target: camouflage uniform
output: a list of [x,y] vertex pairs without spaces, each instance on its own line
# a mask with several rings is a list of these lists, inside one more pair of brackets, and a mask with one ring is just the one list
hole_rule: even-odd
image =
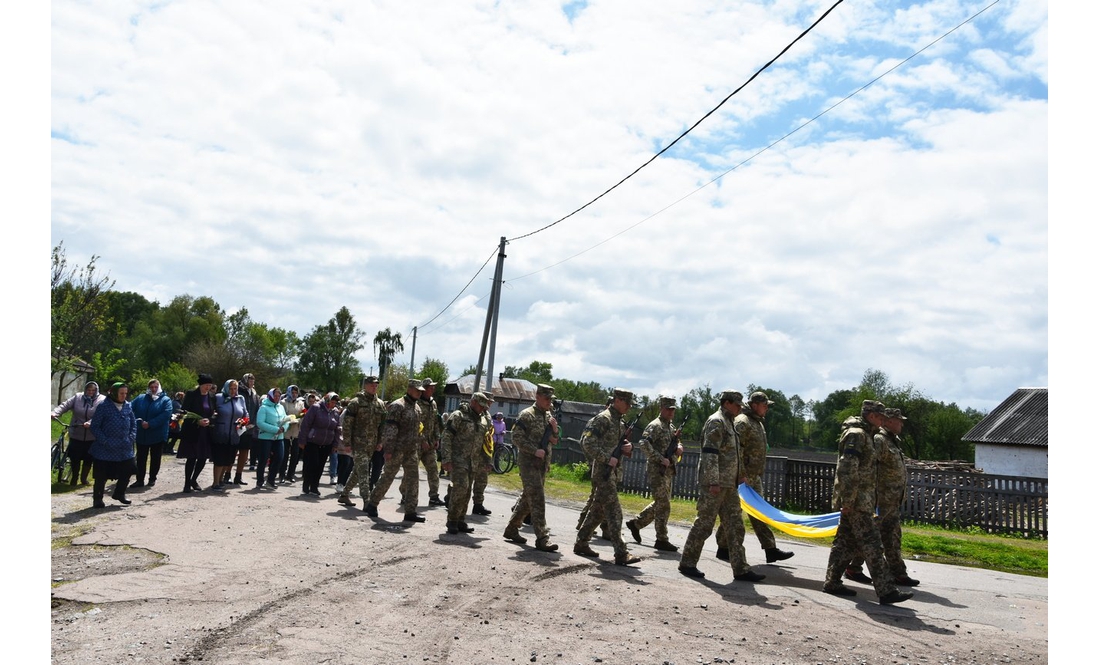
[[[763,478],[766,461],[767,439],[763,419],[750,410],[741,412],[735,419],[734,427],[738,437],[741,459],[741,473],[747,485],[763,496]],[[762,548],[767,550],[776,547],[775,536],[768,525],[750,515],[750,522]]]
[[[345,432],[351,445],[354,461],[354,467],[346,483],[341,498],[346,499],[354,486],[358,483],[360,495],[366,501],[370,495],[369,476],[371,460],[380,439],[381,431],[386,412],[386,406],[381,399],[364,391],[360,391],[349,401],[344,413]],[[377,377],[368,377],[368,381]]]
[[[485,443],[486,434],[491,434],[493,429],[486,410],[479,415],[469,403],[463,403],[449,417],[442,434],[441,445],[444,460],[451,465],[450,478],[450,497],[448,503],[448,523],[464,523],[469,502],[476,466],[484,455],[482,449]],[[479,393],[474,395],[473,399],[478,399]]]
[[[377,506],[390,488],[399,468],[403,471],[404,477],[414,481],[408,487],[404,496],[404,509],[406,514],[414,513],[418,504],[419,492],[418,461],[419,430],[421,425],[421,413],[418,399],[407,394],[388,405],[382,431],[381,441],[386,454],[390,456],[385,463],[379,480],[370,496],[369,505]],[[416,384],[418,390],[419,382],[411,379],[410,386]]]
[[[697,516],[685,542],[679,568],[695,568],[699,559],[703,545],[714,529],[715,520],[719,518],[726,529],[726,542],[719,542],[720,547],[724,546],[729,552],[731,566],[735,576],[751,573],[743,547],[744,527],[737,487],[740,474],[740,458],[737,436],[734,426],[734,416],[721,407],[707,419],[702,432],[702,444],[698,472],[700,490],[697,502]],[[720,488],[716,495],[709,492],[712,485]],[[741,393],[734,393],[739,404]]]
[[[875,428],[862,417],[852,417],[843,422],[833,495],[833,507],[842,511],[830,553],[826,572],[825,591],[834,591],[842,587],[842,575],[854,556],[861,555],[867,562],[876,592],[880,599],[897,592],[897,587],[887,573],[880,535],[872,520],[875,498],[876,455],[873,435]],[[874,408],[874,402],[868,401],[863,409]]]
[[[433,397],[425,399],[423,394],[418,402],[421,412],[422,434],[418,437],[417,448],[418,460],[422,463],[426,471],[429,490],[429,498],[439,501],[439,463],[437,455],[437,449],[442,431],[442,420]],[[406,496],[411,482],[418,482],[418,478],[404,477],[400,487],[401,496]],[[428,449],[424,451],[424,444],[428,444]]]
[[647,457],[647,477],[653,500],[632,521],[634,528],[641,529],[653,522],[657,541],[668,541],[667,523],[670,515],[670,504],[672,485],[675,474],[675,454],[667,467],[663,463],[673,438],[672,420],[665,420],[659,416],[647,425],[639,441],[639,447]]
[[[546,474],[549,470],[552,444],[548,439],[544,447],[540,446],[549,431],[549,437],[556,437],[550,411],[539,408],[537,404],[523,410],[519,415],[512,429],[512,440],[517,452],[517,462],[523,490],[505,530],[512,533],[520,528],[529,513],[538,544],[549,543],[549,530],[546,524],[544,487]],[[545,450],[545,456],[541,459],[535,456],[539,449]],[[552,394],[552,388],[545,386]]]
[[622,475],[622,466],[610,467],[608,462],[614,449],[618,446],[624,435],[622,416],[615,408],[610,407],[592,418],[586,426],[581,438],[581,445],[592,466],[592,493],[587,514],[578,532],[574,549],[587,546],[596,528],[606,521],[607,530],[617,559],[629,556],[629,551],[621,536],[622,514],[616,486]]
[[[876,457],[876,505],[878,513],[874,520],[879,532],[883,547],[887,568],[892,578],[908,578],[907,568],[901,556],[901,542],[900,509],[906,495],[907,487],[907,471],[898,435],[881,428],[874,438]],[[853,569],[861,568],[864,561],[862,557],[855,557],[849,567]]]

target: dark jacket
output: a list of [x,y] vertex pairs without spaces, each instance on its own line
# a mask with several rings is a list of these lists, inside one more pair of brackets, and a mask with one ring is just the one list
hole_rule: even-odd
[[96,409],[92,419],[90,428],[95,439],[88,451],[94,459],[104,461],[123,461],[135,458],[134,445],[137,427],[136,419],[128,402],[123,402],[121,408],[114,402],[108,399]]
[[[130,404],[138,423],[136,445],[153,445],[167,441],[170,421],[173,410],[172,401],[165,393],[161,392],[154,396],[147,392],[133,399]],[[143,422],[149,423],[148,429],[141,426]]]
[[325,402],[318,402],[308,409],[301,423],[299,435],[299,442],[324,446],[336,443],[337,435],[340,429],[339,416],[334,410],[328,408]]

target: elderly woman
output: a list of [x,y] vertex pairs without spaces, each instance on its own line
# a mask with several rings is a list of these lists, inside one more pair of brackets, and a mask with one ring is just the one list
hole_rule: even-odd
[[287,414],[281,400],[281,391],[276,387],[269,390],[263,399],[257,412],[256,426],[258,455],[257,472],[257,489],[264,487],[265,469],[268,469],[266,487],[276,489],[276,478],[282,467],[283,450],[287,427]]
[[298,386],[291,384],[287,389],[282,402],[287,415],[293,418],[288,427],[284,441],[286,449],[284,457],[284,468],[280,476],[280,481],[284,481],[291,483],[296,481],[295,475],[300,455],[298,443],[300,420],[308,407],[304,398],[300,395]]
[[245,399],[239,393],[239,382],[232,379],[225,382],[221,391],[216,397],[216,413],[213,427],[211,453],[214,468],[212,490],[221,491],[225,489],[233,464],[237,457],[240,444],[239,422],[248,415]]
[[299,441],[304,465],[302,495],[320,496],[319,482],[323,473],[325,462],[331,453],[340,431],[338,407],[339,397],[335,392],[329,392],[322,400],[310,407],[300,424]]
[[211,428],[216,410],[216,404],[213,378],[208,374],[199,373],[198,386],[186,393],[182,402],[182,418],[180,443],[176,457],[186,459],[185,470],[185,480],[183,492],[202,491],[198,481],[199,476],[211,454]]
[[137,422],[130,405],[126,400],[129,386],[122,382],[116,382],[110,389],[107,401],[98,407],[92,417],[90,429],[95,439],[91,445],[89,452],[94,461],[93,508],[105,508],[103,500],[104,489],[107,479],[116,479],[116,483],[112,498],[123,504],[132,503],[125,496],[125,490],[136,471],[134,447],[137,434]]
[[98,384],[92,380],[85,384],[83,393],[78,393],[53,409],[51,417],[58,420],[65,412],[71,412],[69,427],[69,445],[67,452],[73,466],[70,485],[76,485],[78,476],[82,485],[86,485],[92,465],[92,459],[88,452],[94,438],[90,430],[91,421],[97,407],[107,399],[100,393]]

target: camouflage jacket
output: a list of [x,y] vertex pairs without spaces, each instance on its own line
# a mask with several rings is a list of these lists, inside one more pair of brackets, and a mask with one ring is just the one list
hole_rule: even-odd
[[353,451],[373,451],[379,442],[382,426],[386,413],[385,403],[379,398],[362,391],[354,396],[348,403],[344,413],[344,437],[349,442]]
[[762,479],[765,470],[767,450],[767,437],[763,419],[750,411],[741,413],[735,418],[734,427],[739,439],[742,474],[751,484]]
[[851,417],[843,422],[833,493],[833,509],[849,509],[865,512],[873,512],[875,502],[876,458],[872,425],[859,417]]
[[736,487],[739,483],[740,471],[739,446],[734,425],[734,417],[720,408],[705,421],[702,432],[701,451],[698,468],[698,480],[701,488],[708,488],[715,485],[726,488]]
[[[593,469],[593,477],[600,473],[599,478],[605,477],[608,462],[614,449],[622,439],[624,434],[624,427],[621,414],[609,407],[592,418],[587,424],[582,434],[580,443]],[[621,466],[615,468],[614,476],[617,480],[621,475]]]
[[[552,419],[552,415],[549,410],[543,410],[534,405],[523,410],[519,415],[512,429],[512,442],[521,457],[527,458],[527,461],[533,463],[537,451],[538,451]],[[546,460],[551,454],[552,445],[548,441],[546,447]],[[550,436],[556,436],[557,432],[551,431]]]
[[443,428],[441,416],[439,414],[435,400],[432,398],[425,399],[421,397],[418,403],[421,410],[421,422],[423,425],[420,442],[426,441],[434,447],[439,443]]
[[407,394],[391,403],[386,407],[386,418],[383,425],[381,441],[386,452],[391,454],[397,450],[407,450],[415,448],[419,442],[421,423],[421,412],[418,400]]
[[665,421],[658,416],[646,426],[639,441],[639,447],[647,457],[647,472],[652,473],[663,473],[667,468],[671,473],[675,473],[675,458],[671,459],[672,464],[666,467],[662,464],[672,440],[673,431],[671,420]]
[[449,416],[441,437],[442,456],[445,461],[450,462],[457,460],[476,459],[478,455],[483,455],[482,449],[485,444],[486,434],[492,435],[493,427],[487,413],[477,414],[468,403],[464,403]]
[[906,495],[907,489],[907,473],[903,454],[900,448],[900,438],[883,428],[874,437],[877,464],[876,475],[876,505],[883,507],[900,507]]

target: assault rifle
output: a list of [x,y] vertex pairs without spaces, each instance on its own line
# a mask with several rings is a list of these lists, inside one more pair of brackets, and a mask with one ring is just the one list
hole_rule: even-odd
[[675,457],[680,440],[680,433],[688,420],[689,414],[686,412],[678,427],[674,427],[673,433],[671,437],[669,445],[665,452],[665,457],[670,461],[669,470],[674,470],[677,461]]
[[[619,440],[609,457],[616,459],[621,461],[622,454],[622,447],[625,442],[628,442],[634,428],[642,416],[641,410],[635,417],[626,427],[623,437]],[[607,479],[611,479],[613,468],[609,464],[606,475]]]

